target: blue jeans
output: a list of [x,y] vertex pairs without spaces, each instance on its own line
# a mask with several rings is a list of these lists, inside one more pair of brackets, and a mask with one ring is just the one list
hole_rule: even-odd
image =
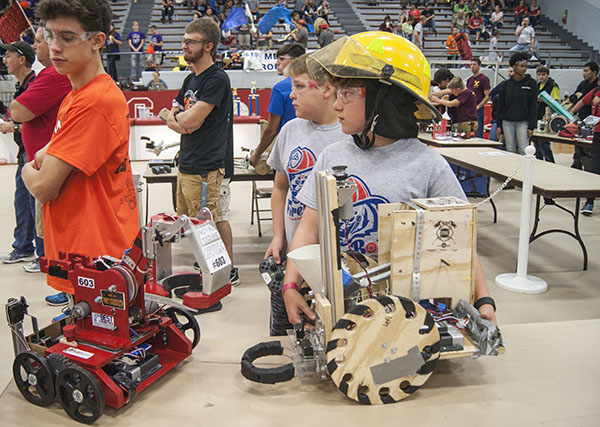
[[435,18],[432,18],[424,24],[424,27],[427,27],[431,28],[432,31],[437,32]]
[[551,149],[550,142],[545,141],[543,142],[535,142],[534,145],[536,149],[535,157],[540,160],[545,160],[549,162],[555,163],[555,159],[554,159],[552,150]]
[[477,111],[477,121],[478,127],[475,133],[475,136],[479,138],[483,138],[484,128],[485,110],[484,106],[478,110]]
[[144,57],[142,52],[134,52],[131,56],[131,80],[141,80],[141,74],[143,65],[143,61]]
[[507,151],[524,155],[525,153],[525,148],[529,145],[528,132],[528,125],[527,121],[508,121],[504,120],[502,124],[502,130]]
[[21,176],[21,172],[23,167],[22,162],[19,162],[15,177],[16,190],[15,188],[14,204],[16,224],[14,231],[14,242],[12,246],[17,253],[26,255],[34,253],[35,248],[33,242],[35,235],[35,217],[32,213],[30,206],[32,197],[26,187]]
[[516,45],[509,49],[509,51],[529,51],[531,47],[531,45],[529,44],[516,44]]

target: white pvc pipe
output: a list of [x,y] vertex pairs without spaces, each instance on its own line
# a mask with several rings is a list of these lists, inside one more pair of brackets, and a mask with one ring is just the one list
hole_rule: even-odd
[[523,171],[522,200],[520,223],[518,249],[517,272],[500,274],[496,278],[496,284],[500,287],[513,292],[533,294],[545,292],[547,289],[547,283],[538,277],[527,275],[528,264],[529,232],[530,226],[533,183],[533,173],[535,158],[535,147],[530,145],[525,148]]

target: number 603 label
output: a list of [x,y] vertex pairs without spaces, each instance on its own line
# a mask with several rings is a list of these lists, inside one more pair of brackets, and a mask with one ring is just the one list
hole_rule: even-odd
[[91,288],[91,289],[95,288],[95,283],[93,278],[88,278],[80,276],[78,276],[78,285],[82,287]]

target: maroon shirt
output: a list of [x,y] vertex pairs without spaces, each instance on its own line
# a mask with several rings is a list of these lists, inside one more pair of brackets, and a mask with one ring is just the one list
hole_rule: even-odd
[[30,84],[26,91],[15,99],[35,115],[35,118],[23,124],[22,133],[23,144],[27,153],[28,161],[33,160],[35,154],[49,142],[54,130],[55,125],[59,108],[64,98],[72,89],[71,83],[66,75],[60,75],[55,69],[53,65],[40,71],[34,82]]
[[456,99],[460,102],[460,106],[448,108],[448,111],[453,123],[458,123],[468,121],[473,121],[477,120],[476,105],[476,100],[474,92],[468,88],[456,97],[454,95],[450,95],[450,100]]
[[490,83],[488,78],[481,72],[477,77],[471,76],[467,81],[467,88],[471,89],[475,93],[476,101],[476,106],[484,99],[486,90],[490,90]]

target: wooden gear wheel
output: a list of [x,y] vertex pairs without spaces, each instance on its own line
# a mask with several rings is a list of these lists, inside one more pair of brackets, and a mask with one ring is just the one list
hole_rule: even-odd
[[389,295],[364,300],[346,313],[334,326],[330,340],[327,345],[327,367],[332,380],[341,391],[350,398],[364,404],[394,403],[412,394],[423,385],[432,373],[439,357],[440,339],[439,333],[432,318],[423,307],[406,298]]

